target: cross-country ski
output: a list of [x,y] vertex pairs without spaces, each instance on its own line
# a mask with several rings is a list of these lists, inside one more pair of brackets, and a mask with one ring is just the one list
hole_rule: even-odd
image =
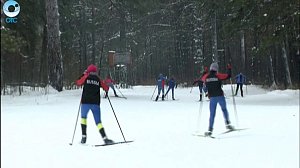
[[91,145],[94,147],[108,146],[120,144],[125,144],[133,142],[134,141],[117,141],[119,142],[114,142],[106,144],[104,143],[105,144],[101,144]]

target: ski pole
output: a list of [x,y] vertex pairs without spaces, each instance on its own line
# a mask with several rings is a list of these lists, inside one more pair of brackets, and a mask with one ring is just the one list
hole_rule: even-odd
[[191,94],[192,92],[193,86],[192,85],[190,92]]
[[[165,94],[164,96],[164,90],[163,93],[164,97],[165,95],[166,100],[168,100],[168,94]],[[169,87],[167,90],[168,92]]]
[[112,105],[110,100],[109,96],[107,97],[113,112],[116,120],[117,122],[122,135],[125,142],[127,142],[124,135],[118,120]]
[[157,87],[157,84],[152,95],[151,100],[152,100]]
[[203,101],[200,101],[199,110],[199,112],[197,122],[197,131],[200,131],[200,125],[202,112],[203,106]]
[[73,143],[74,138],[75,134],[78,121],[79,115],[80,112],[81,102],[80,102],[78,110],[77,118],[76,119],[75,126],[72,139],[72,142],[68,144],[72,145]]
[[124,98],[126,98],[118,88],[119,87],[116,87],[119,92],[122,96]]
[[234,94],[233,86],[231,78],[230,79],[232,93],[233,103],[235,115],[237,126],[238,128],[238,117],[237,112],[235,99]]

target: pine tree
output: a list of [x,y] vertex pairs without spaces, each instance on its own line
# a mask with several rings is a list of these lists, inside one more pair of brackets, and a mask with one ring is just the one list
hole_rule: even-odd
[[63,91],[63,66],[62,62],[61,45],[60,39],[59,22],[59,16],[58,9],[57,0],[47,0],[45,1],[46,9],[47,31],[47,52],[49,69],[48,70],[48,76],[50,84],[52,87],[59,91]]

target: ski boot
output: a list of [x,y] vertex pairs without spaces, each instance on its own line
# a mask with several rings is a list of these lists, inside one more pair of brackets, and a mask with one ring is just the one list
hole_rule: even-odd
[[114,89],[114,93],[115,97],[119,97],[117,94],[115,90]]
[[212,131],[208,131],[203,134],[206,136],[212,136]]
[[107,98],[108,96],[108,91],[105,92],[105,97],[103,98]]
[[87,129],[87,125],[83,124],[81,124],[82,134],[81,144],[85,144],[86,143],[87,135],[86,131]]
[[109,139],[106,137],[103,138],[105,144],[113,144],[115,142],[113,140]]
[[234,127],[232,125],[228,124],[227,123],[226,127],[228,130],[233,131],[234,129]]
[[107,138],[104,128],[101,128],[99,131],[102,137],[105,144],[110,144],[115,143],[113,141]]
[[86,142],[87,136],[86,135],[82,135],[81,144],[85,144]]
[[157,96],[155,100],[156,101],[158,101],[159,96]]

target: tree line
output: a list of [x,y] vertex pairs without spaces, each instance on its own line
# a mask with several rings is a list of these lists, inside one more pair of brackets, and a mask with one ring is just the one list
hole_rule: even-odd
[[[278,0],[157,0],[140,1],[136,0],[101,0],[97,1],[85,0],[28,0],[19,2],[21,10],[16,24],[8,24],[4,22],[5,15],[1,12],[1,91],[8,85],[24,85],[45,86],[49,84],[60,91],[64,88],[72,88],[74,82],[90,63],[100,67],[100,75],[103,79],[108,73],[118,79],[120,73],[126,73],[126,83],[131,85],[146,84],[154,84],[157,76],[161,73],[169,77],[174,77],[179,82],[186,82],[190,85],[194,79],[200,76],[205,67],[209,67],[212,62],[219,62],[220,71],[224,71],[228,63],[232,64],[234,75],[240,72],[246,75],[249,83],[262,85],[274,88],[299,88],[300,65],[299,0],[286,1]],[[133,63],[128,65],[124,68],[108,66],[108,51],[129,52]]]

